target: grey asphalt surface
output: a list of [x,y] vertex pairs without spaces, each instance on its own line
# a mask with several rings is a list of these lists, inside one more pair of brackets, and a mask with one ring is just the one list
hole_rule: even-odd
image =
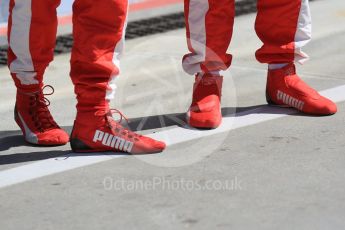
[[[338,114],[328,117],[314,117],[297,114],[261,123],[194,141],[184,142],[171,146],[158,157],[183,163],[191,155],[208,153],[200,160],[184,167],[162,167],[133,156],[124,156],[100,163],[40,178],[0,189],[0,228],[5,230],[16,229],[273,229],[308,229],[312,230],[325,229],[340,230],[345,228],[345,136],[344,125],[345,119],[344,102],[340,102]],[[193,78],[183,73],[180,64],[181,55],[186,52],[184,30],[177,30],[168,33],[131,40],[127,44],[127,52],[122,62],[123,74],[118,80],[118,91],[113,106],[121,110],[132,119],[175,113],[180,119],[190,103]],[[303,79],[318,90],[327,89],[345,84],[345,2],[337,0],[311,2],[314,24],[314,39],[305,49],[312,59],[298,70]],[[223,107],[232,112],[246,111],[266,104],[264,95],[266,66],[258,64],[253,56],[260,43],[253,29],[255,14],[236,18],[234,37],[230,50],[234,55],[233,67],[226,75],[224,88]],[[13,110],[15,90],[7,69],[1,66],[0,151],[0,172],[70,153],[69,146],[45,148],[26,145],[13,119]],[[52,104],[50,108],[59,124],[69,131],[75,115],[73,87],[68,75],[69,69],[69,54],[57,56],[47,71],[45,83],[54,85],[56,93],[49,98]],[[143,132],[147,133],[174,128],[176,123],[162,128],[160,122],[145,125]],[[157,183],[153,186],[141,187],[140,183]],[[140,185],[133,189],[133,183]]]

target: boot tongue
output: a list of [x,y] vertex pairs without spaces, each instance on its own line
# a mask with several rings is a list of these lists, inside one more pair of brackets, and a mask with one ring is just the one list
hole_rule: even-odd
[[202,112],[208,112],[213,111],[219,104],[215,102],[218,101],[218,97],[215,95],[211,95],[207,97],[206,97],[198,102],[197,105],[199,111]]
[[290,64],[283,68],[284,74],[286,76],[291,76],[296,75],[296,68],[294,64]]
[[36,113],[41,123],[42,128],[47,131],[48,130],[56,128],[58,128],[58,126],[53,119],[48,109],[48,107],[50,103],[44,96],[43,92],[41,91],[37,91],[39,92],[36,92],[28,94],[28,95],[30,98],[34,98],[35,101],[33,105],[31,106],[35,107]]
[[114,118],[113,117],[113,115],[111,111],[110,110],[106,112],[105,111],[105,115],[108,117]]
[[[37,100],[40,96],[40,91],[32,92],[25,92],[17,90],[17,98],[16,96],[17,101],[27,101],[31,100],[32,101]],[[42,96],[43,98],[43,95]]]
[[110,109],[106,108],[97,108],[97,109],[94,113],[93,115],[99,117],[111,117],[112,119],[112,113]]
[[196,81],[201,84],[206,86],[209,85],[217,84],[217,81],[222,80],[222,76],[216,76],[209,74],[205,74],[203,75],[197,75],[196,77]]
[[[118,117],[120,118],[116,117],[116,113],[113,112],[112,110],[107,110],[109,111],[105,111],[103,112],[103,116],[105,116],[108,121],[109,122],[113,124],[114,123],[118,124],[116,125],[121,125],[122,127],[122,118],[120,113],[120,117]],[[114,115],[115,113],[115,116]]]
[[294,63],[291,63],[287,65],[282,68],[278,69],[269,69],[269,74],[273,75],[273,76],[277,75],[282,76],[291,76],[296,75],[296,68]]

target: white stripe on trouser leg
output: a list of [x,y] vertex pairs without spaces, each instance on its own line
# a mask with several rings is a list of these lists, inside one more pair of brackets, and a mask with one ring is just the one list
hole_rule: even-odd
[[309,59],[308,55],[302,51],[302,49],[311,39],[312,27],[312,23],[310,10],[309,5],[309,0],[301,0],[301,7],[298,20],[297,29],[295,36],[295,61],[300,63],[301,64],[302,64]]
[[31,7],[31,0],[16,0],[12,12],[12,22],[9,43],[11,49],[17,58],[11,62],[10,67],[10,71],[16,74],[17,78],[20,80],[21,84],[25,85],[40,84],[36,78],[35,80],[36,73],[34,69],[33,63],[30,51],[30,31],[32,14]]
[[108,88],[106,92],[106,100],[109,101],[113,99],[114,99],[117,87],[115,82],[120,73],[120,61],[122,55],[125,47],[125,37],[127,25],[128,15],[128,11],[129,7],[127,7],[126,15],[126,19],[124,25],[124,26],[122,29],[122,37],[120,41],[116,44],[113,57],[113,61],[114,65],[118,68],[119,72],[119,74],[115,75],[112,75],[108,84]]
[[206,57],[206,38],[207,40],[206,33],[206,15],[209,9],[209,4],[208,0],[190,0],[189,10],[189,14],[187,22],[189,26],[190,38],[189,37],[192,48],[195,52],[194,54],[184,59],[183,64],[183,69],[189,74],[193,75],[197,73],[201,72],[201,68],[200,63],[204,62]]

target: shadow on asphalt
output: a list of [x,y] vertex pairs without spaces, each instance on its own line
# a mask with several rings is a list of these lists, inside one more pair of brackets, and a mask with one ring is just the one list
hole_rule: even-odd
[[[128,125],[129,128],[134,131],[142,131],[146,130],[157,129],[167,127],[176,126],[184,128],[189,128],[186,119],[186,113],[175,113],[173,114],[167,114],[159,115],[144,117],[130,119],[130,123]],[[264,107],[269,107],[266,105],[257,105],[259,106],[241,107],[228,107],[222,108],[222,113],[223,117],[228,117],[241,116],[243,112],[249,112]]]
[[6,165],[20,163],[37,161],[42,160],[59,157],[63,156],[71,152],[69,151],[63,151],[55,150],[53,151],[41,151],[25,153],[18,153],[7,155],[0,155],[0,165]]
[[[174,114],[167,114],[136,118],[130,119],[130,123],[128,125],[129,128],[134,131],[141,131],[161,128],[174,126],[178,126],[182,128],[190,128],[187,123],[186,118],[186,113],[176,113]],[[293,109],[276,106],[272,106],[265,104],[261,105],[252,106],[244,107],[228,107],[222,108],[222,113],[223,117],[239,117],[248,115],[253,114],[278,114],[285,115],[289,114],[291,116],[309,116],[298,112]]]
[[[188,128],[186,121],[186,113],[176,113],[174,114],[167,114],[136,118],[131,119],[127,126],[134,131],[141,131],[161,128],[175,126],[186,128]],[[43,147],[36,146],[38,151],[41,147],[43,151],[30,152],[26,153],[18,153],[6,155],[0,155],[0,165],[4,165],[27,162],[36,161],[64,156],[67,157],[83,156],[79,154],[74,154],[67,150],[63,151],[56,150],[52,151],[46,151],[47,147]],[[233,107],[222,108],[223,117],[236,117],[252,114],[282,114],[282,115],[291,113],[291,109],[273,107],[266,105],[256,105],[258,106],[242,107],[233,108]],[[0,153],[9,149],[17,147],[34,146],[25,142],[25,141],[20,130],[16,131],[0,131]],[[121,153],[116,153],[110,154],[106,153],[102,154],[98,153],[93,154],[84,154],[88,156],[109,155],[128,155]],[[62,127],[70,134],[72,127]],[[292,116],[299,116],[304,115],[296,113]]]

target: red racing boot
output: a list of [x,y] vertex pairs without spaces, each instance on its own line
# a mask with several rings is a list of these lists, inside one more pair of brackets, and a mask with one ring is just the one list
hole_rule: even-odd
[[300,111],[307,114],[316,115],[331,115],[337,113],[337,107],[335,103],[328,99],[322,96],[315,90],[310,87],[304,82],[300,79],[296,73],[295,65],[292,63],[282,68],[274,70],[269,70],[268,75],[266,93],[267,102],[272,105],[275,105],[295,108]]
[[66,144],[69,140],[68,134],[57,125],[49,111],[48,107],[50,104],[49,100],[44,97],[46,95],[52,95],[50,94],[44,94],[43,91],[44,88],[49,87],[54,91],[51,86],[45,86],[42,90],[32,93],[25,93],[17,90],[16,103],[14,113],[16,123],[18,124],[22,131],[26,141],[32,144],[44,146],[51,146],[62,145]]
[[220,125],[222,120],[221,107],[221,93],[223,78],[222,76],[216,76],[206,73],[202,76],[198,75],[195,77],[195,81],[193,89],[193,98],[192,103],[187,114],[187,121],[190,126],[203,129],[212,129],[216,128]]
[[73,151],[77,153],[100,152],[123,152],[133,154],[146,154],[162,152],[166,146],[163,142],[154,140],[154,139],[137,134],[123,127],[120,123],[115,121],[112,116],[113,111],[115,111],[121,115],[121,121],[123,116],[118,110],[111,110],[107,112],[83,112],[78,114],[72,131],[70,144]]

